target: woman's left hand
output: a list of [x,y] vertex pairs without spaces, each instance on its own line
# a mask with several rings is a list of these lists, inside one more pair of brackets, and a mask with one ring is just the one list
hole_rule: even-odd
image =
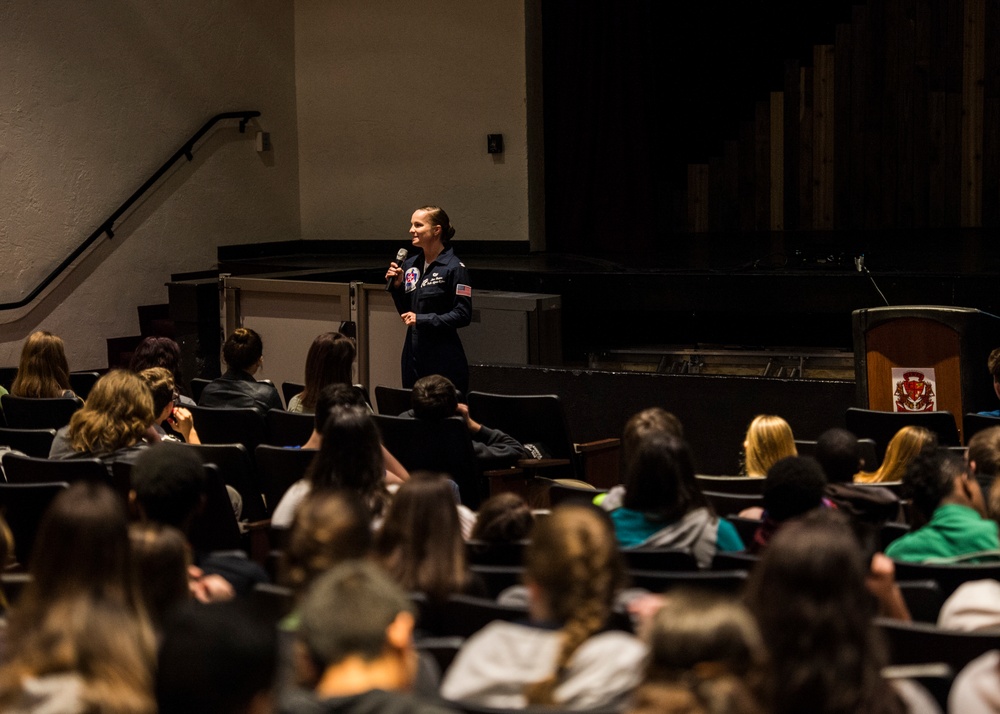
[[416,324],[416,313],[412,312],[406,312],[401,315],[402,320],[405,325],[411,326]]

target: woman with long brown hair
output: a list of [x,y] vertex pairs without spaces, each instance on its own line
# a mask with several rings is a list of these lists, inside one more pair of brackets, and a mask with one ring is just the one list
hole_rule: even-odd
[[440,691],[444,698],[489,707],[519,709],[531,705],[557,705],[564,708],[583,709],[607,706],[628,694],[639,683],[647,648],[632,635],[618,631],[601,631],[610,616],[613,598],[624,582],[624,571],[610,523],[605,515],[590,506],[562,505],[536,524],[525,557],[525,580],[529,593],[529,624],[495,621],[468,639],[444,678]]
[[126,513],[119,497],[105,485],[80,481],[56,497],[40,525],[30,566],[32,578],[10,613],[4,665],[0,669],[0,711],[48,711],[99,712],[103,714],[152,714],[155,710],[152,692],[155,641],[132,579]]
[[482,593],[482,587],[477,587],[466,565],[465,551],[454,488],[443,475],[429,472],[416,472],[395,494],[376,538],[374,550],[376,558],[405,590],[424,592],[433,600],[440,601],[455,593],[467,592]]
[[306,357],[304,387],[303,391],[289,400],[288,411],[295,412],[313,413],[321,390],[328,384],[342,384],[351,385],[353,380],[352,369],[356,353],[356,347],[352,339],[338,332],[326,332],[316,337],[310,347]]
[[63,340],[50,332],[42,330],[32,333],[26,340],[21,353],[17,374],[11,386],[11,394],[18,397],[39,398],[73,397],[69,379],[69,369]]

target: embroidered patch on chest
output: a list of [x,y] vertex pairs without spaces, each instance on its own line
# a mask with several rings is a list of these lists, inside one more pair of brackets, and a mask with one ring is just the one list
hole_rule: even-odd
[[410,292],[415,289],[420,276],[419,269],[415,267],[411,267],[405,272],[404,277],[405,292]]
[[436,272],[431,273],[431,274],[424,278],[420,285],[421,288],[442,284],[446,281],[443,276]]

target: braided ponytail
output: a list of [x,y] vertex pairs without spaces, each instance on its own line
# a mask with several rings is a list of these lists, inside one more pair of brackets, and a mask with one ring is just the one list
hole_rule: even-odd
[[611,526],[604,515],[587,506],[566,506],[558,508],[535,526],[531,544],[526,553],[526,577],[539,586],[552,616],[562,624],[560,647],[552,673],[547,677],[524,687],[528,705],[550,705],[554,703],[554,693],[577,649],[590,637],[602,628],[608,617],[615,594],[624,581],[624,572]]

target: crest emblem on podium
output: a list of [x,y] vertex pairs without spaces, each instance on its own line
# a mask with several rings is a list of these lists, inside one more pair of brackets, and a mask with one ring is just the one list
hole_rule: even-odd
[[936,384],[934,368],[924,369],[894,368],[892,370],[894,412],[920,412],[935,411],[937,407]]

